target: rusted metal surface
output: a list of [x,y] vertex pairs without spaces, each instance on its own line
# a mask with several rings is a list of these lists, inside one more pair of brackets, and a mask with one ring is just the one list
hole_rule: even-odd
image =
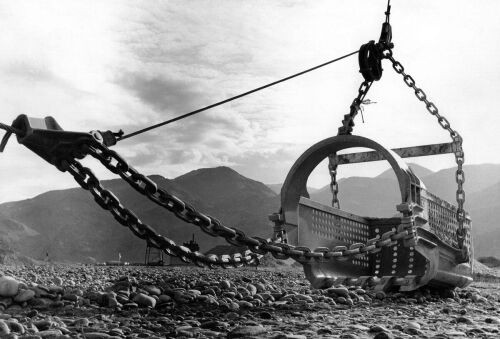
[[[392,149],[392,151],[402,158],[418,157],[425,156],[454,153],[454,143],[441,143],[439,144],[434,144]],[[342,154],[337,155],[337,161],[339,165],[346,164],[360,163],[377,161],[386,160],[381,153],[374,151],[370,151],[366,152],[362,152]]]

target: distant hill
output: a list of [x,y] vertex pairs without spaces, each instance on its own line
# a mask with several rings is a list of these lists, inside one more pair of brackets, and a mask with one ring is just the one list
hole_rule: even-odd
[[[279,194],[281,193],[281,189],[283,185],[284,184],[267,184],[265,185],[271,189],[271,190],[277,194]],[[318,189],[316,188],[308,187],[308,192],[311,193],[318,191]]]
[[[464,165],[465,177],[465,188],[467,195],[469,195],[475,192],[480,192],[497,183],[500,182],[500,164],[484,164],[480,165]],[[429,176],[425,177],[425,183],[428,188],[444,199],[450,201],[455,201],[456,189],[455,175],[456,167],[439,171]]]
[[283,185],[284,184],[266,184],[271,190],[277,194],[280,194],[281,189]]
[[[144,260],[145,241],[137,238],[125,227],[118,224],[109,213],[98,206],[89,193],[79,188],[47,192],[31,199],[0,205],[0,233],[16,234],[8,239],[10,244],[22,254],[38,259],[44,259],[47,252],[51,260],[84,262],[93,258],[99,261],[117,259],[120,252],[124,261],[140,262]],[[215,216],[229,226],[237,226],[250,235],[269,236],[273,231],[266,216],[279,210],[279,197],[262,183],[243,177],[233,170],[225,167],[196,170],[172,180],[157,175],[149,177],[159,185],[192,204],[205,213]],[[224,239],[212,237],[204,233],[196,226],[184,223],[169,212],[158,206],[136,192],[120,179],[102,181],[103,186],[112,190],[120,199],[124,206],[131,208],[143,221],[148,223],[158,231],[180,244],[190,239],[193,232],[202,252],[218,245],[227,244]],[[17,233],[8,231],[15,228]]]
[[472,193],[466,197],[467,201],[467,209],[470,213],[473,224],[474,243],[477,257],[482,256],[495,256],[500,257],[500,220],[499,216],[500,208],[500,182],[499,182],[480,191]]
[[[414,163],[408,163],[409,166],[418,177],[422,179],[428,176],[433,174],[434,172],[424,167]],[[395,175],[392,169],[393,168],[390,168],[377,176],[377,178],[384,179],[396,179]]]
[[499,267],[500,265],[500,259],[490,256],[488,257],[481,257],[477,259],[479,262],[491,268]]

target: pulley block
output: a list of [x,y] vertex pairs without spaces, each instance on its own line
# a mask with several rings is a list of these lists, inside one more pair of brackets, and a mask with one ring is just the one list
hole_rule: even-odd
[[380,46],[373,41],[373,40],[365,44],[360,47],[358,58],[359,62],[360,72],[366,81],[376,81],[380,80],[383,71],[381,62],[382,58],[382,52]]

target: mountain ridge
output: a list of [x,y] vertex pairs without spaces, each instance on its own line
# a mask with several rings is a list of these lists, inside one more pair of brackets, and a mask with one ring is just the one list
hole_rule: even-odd
[[[48,251],[52,260],[67,261],[87,261],[91,258],[100,261],[116,258],[119,252],[123,254],[123,259],[129,261],[142,261],[144,256],[145,243],[116,222],[109,212],[102,209],[94,202],[90,193],[76,187],[64,190],[48,191],[30,199],[0,204],[0,215],[27,225],[34,229],[39,235],[26,237],[12,244],[20,253],[38,259],[43,259]],[[206,176],[214,173],[214,169],[199,169],[189,176],[183,176],[173,179],[167,179],[158,175],[150,176],[158,185],[209,215],[213,215],[229,226],[235,226],[241,228],[250,235],[271,235],[272,229],[267,219],[267,215],[277,211],[279,203],[278,196],[263,184],[244,177],[231,169],[221,168],[215,170],[218,175],[218,180],[212,180],[207,185]],[[203,250],[226,243],[224,239],[208,236],[195,226],[186,224],[170,213],[130,188],[122,179],[102,180],[102,185],[117,195],[124,206],[132,207],[140,219],[179,244],[189,240],[194,233]],[[240,194],[229,199],[223,199],[231,190]],[[0,227],[0,231],[8,226],[4,222]],[[232,179],[227,181],[228,173]]]

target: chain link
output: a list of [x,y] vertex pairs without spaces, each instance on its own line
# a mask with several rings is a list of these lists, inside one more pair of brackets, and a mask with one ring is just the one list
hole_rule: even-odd
[[358,94],[356,98],[355,98],[350,106],[350,110],[349,114],[344,115],[344,119],[342,121],[342,125],[338,131],[338,135],[344,135],[351,134],[353,130],[354,124],[354,119],[359,112],[361,108],[360,107],[373,82],[364,80],[361,84],[358,90]]
[[[351,105],[349,114],[344,115],[344,120],[343,118],[342,125],[338,131],[338,135],[342,135],[351,134],[353,130],[354,124],[354,119],[356,115],[360,112],[363,101],[371,86],[373,82],[365,80],[361,84],[358,90],[358,95],[353,101]],[[340,202],[338,198],[339,188],[337,177],[337,172],[338,164],[336,152],[329,155],[329,163],[328,167],[331,180],[330,187],[331,192],[332,196],[332,207],[339,208],[340,210]]]
[[340,209],[340,203],[338,198],[339,186],[337,181],[337,177],[338,159],[336,153],[332,153],[334,154],[329,155],[329,164],[328,166],[331,179],[330,188],[332,195],[332,199],[331,206]]
[[426,94],[421,88],[417,87],[414,79],[408,74],[406,74],[403,65],[398,61],[394,59],[392,51],[391,49],[384,51],[384,57],[390,60],[395,71],[403,76],[403,79],[407,86],[413,89],[416,97],[425,104],[426,108],[430,114],[436,117],[441,127],[449,133],[454,145],[454,153],[457,166],[455,177],[457,185],[456,197],[457,205],[456,218],[458,223],[457,236],[457,240],[459,248],[463,248],[466,235],[466,230],[464,226],[466,216],[464,208],[465,200],[465,192],[463,188],[465,180],[465,174],[463,170],[464,154],[462,146],[463,140],[457,131],[452,128],[450,123],[444,116],[440,115],[439,110],[434,103],[428,100]]
[[377,253],[381,248],[390,246],[396,242],[402,240],[408,241],[409,246],[413,246],[416,235],[412,218],[404,218],[396,230],[389,234],[371,239],[365,244],[357,243],[350,246],[337,246],[330,250],[324,247],[313,250],[307,247],[299,247],[280,242],[282,238],[273,240],[247,236],[242,230],[226,226],[220,221],[210,216],[197,211],[194,207],[172,194],[156,185],[153,181],[137,171],[126,162],[119,154],[96,141],[91,145],[84,146],[82,152],[92,156],[101,162],[106,168],[120,176],[136,190],[147,197],[152,201],[168,210],[184,221],[196,225],[209,235],[223,237],[229,243],[236,246],[245,246],[250,249],[241,254],[218,256],[214,255],[206,256],[201,253],[192,251],[159,234],[151,227],[143,222],[131,211],[123,206],[115,195],[103,187],[91,170],[83,166],[75,160],[65,164],[64,168],[70,172],[82,188],[89,191],[100,206],[110,212],[119,223],[127,227],[137,236],[148,241],[168,254],[177,256],[186,261],[191,261],[200,266],[209,266],[236,267],[258,262],[262,255],[269,253],[279,259],[286,259],[291,258],[304,264],[313,260],[326,261],[333,259],[346,260],[354,256]]

